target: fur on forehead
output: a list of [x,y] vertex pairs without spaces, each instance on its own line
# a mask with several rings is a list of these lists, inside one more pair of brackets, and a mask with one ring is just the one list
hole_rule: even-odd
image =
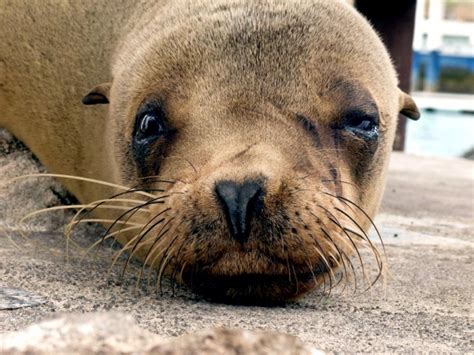
[[[376,90],[384,94],[397,86],[397,79],[388,55],[380,40],[368,24],[353,8],[341,1],[329,0],[301,0],[250,2],[233,1],[179,1],[157,2],[154,9],[134,18],[129,25],[134,27],[116,51],[113,72],[116,78],[124,77],[126,83],[133,83],[134,89],[143,86],[144,91],[159,87],[164,82],[179,81],[178,77],[198,75],[200,70],[210,63],[215,66],[215,72],[220,73],[226,69],[234,74],[237,69],[240,76],[254,76],[256,66],[261,76],[271,73],[266,79],[281,80],[278,76],[278,68],[282,68],[281,74],[287,76],[310,69],[316,71],[320,68],[337,72],[342,68],[346,68],[348,77],[354,72],[360,80],[376,86]],[[293,73],[287,68],[294,68]]]

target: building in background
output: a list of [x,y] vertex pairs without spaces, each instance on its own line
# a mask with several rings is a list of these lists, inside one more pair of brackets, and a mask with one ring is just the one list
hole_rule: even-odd
[[417,122],[408,122],[406,129],[405,152],[413,154],[457,157],[464,156],[473,159],[474,153],[474,0],[417,0],[416,20],[413,45],[412,70],[412,94],[418,106],[422,111],[422,118]]
[[469,93],[474,94],[474,0],[417,0],[416,23],[414,38],[414,53],[412,65],[412,89],[418,91]]
[[365,16],[379,33],[390,54],[399,75],[399,85],[401,89],[411,94],[421,111],[422,118],[416,122],[400,116],[394,146],[396,150],[403,150],[408,154],[454,157],[469,157],[474,160],[474,0],[391,0],[387,1],[361,0],[346,0]]

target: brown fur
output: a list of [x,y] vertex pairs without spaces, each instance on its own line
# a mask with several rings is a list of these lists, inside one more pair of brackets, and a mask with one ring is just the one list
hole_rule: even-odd
[[[356,206],[373,217],[379,204],[399,111],[415,118],[418,113],[413,101],[397,88],[397,79],[388,54],[369,24],[348,5],[334,0],[278,0],[256,1],[239,0],[117,1],[43,1],[40,5],[28,0],[1,0],[0,25],[0,123],[29,147],[51,172],[91,177],[124,185],[166,189],[163,204],[147,206],[147,217],[132,217],[144,224],[161,212],[164,219],[143,238],[126,233],[119,234],[118,240],[146,262],[193,286],[199,292],[238,301],[278,301],[298,296],[331,278],[329,269],[349,269],[349,255],[355,252],[371,222]],[[213,191],[217,180],[242,181],[261,177],[267,183],[263,215],[253,221],[250,238],[243,246],[229,238],[227,225]],[[158,178],[173,180],[174,184],[145,181],[129,150],[139,104],[152,97],[165,108],[167,120],[177,132],[172,141],[158,148],[150,163],[160,165]],[[380,139],[375,148],[332,127],[349,107],[377,110],[380,118]],[[111,196],[113,190],[80,181],[66,180],[65,184],[83,204]],[[109,106],[81,107],[80,98],[93,87],[85,101],[110,101]],[[302,116],[317,130],[312,137],[302,125]],[[99,217],[118,217],[109,211],[96,210]],[[348,234],[347,227],[360,235]]]

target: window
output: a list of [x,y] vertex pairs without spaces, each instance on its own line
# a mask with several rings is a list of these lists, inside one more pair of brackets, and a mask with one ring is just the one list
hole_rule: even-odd
[[423,9],[423,17],[424,19],[428,19],[429,17],[430,4],[430,0],[425,0],[423,6],[424,4]]
[[466,22],[474,22],[474,2],[470,0],[442,0],[445,1],[445,8],[444,17],[446,20],[450,20]]

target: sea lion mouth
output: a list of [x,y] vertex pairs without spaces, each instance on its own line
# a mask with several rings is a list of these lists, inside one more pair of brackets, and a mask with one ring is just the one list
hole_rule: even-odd
[[298,264],[291,260],[278,260],[269,256],[261,255],[257,258],[258,253],[250,252],[243,257],[240,253],[229,253],[210,265],[194,265],[181,274],[181,280],[195,292],[215,302],[238,304],[255,304],[266,305],[281,304],[286,301],[298,298],[322,283],[327,273],[331,272],[326,264],[319,261],[313,264]]
[[290,300],[298,298],[314,288],[319,283],[319,279],[323,277],[324,272],[317,270],[318,271],[294,272],[292,271],[286,274],[269,274],[245,273],[237,275],[217,275],[202,271],[188,272],[183,275],[183,280],[194,292],[203,296],[214,302],[230,304],[253,305],[265,305],[269,306],[283,304]]

